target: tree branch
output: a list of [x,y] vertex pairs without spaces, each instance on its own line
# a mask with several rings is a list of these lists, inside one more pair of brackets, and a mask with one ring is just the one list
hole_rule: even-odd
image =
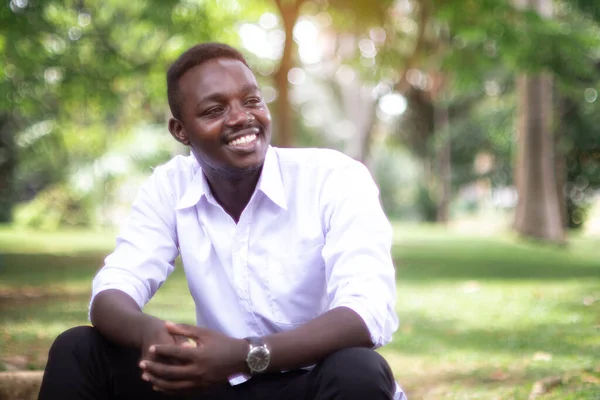
[[130,70],[142,71],[147,69],[153,65],[164,47],[167,41],[163,41],[156,51],[149,57],[145,61],[137,62],[128,57],[118,50],[107,38],[109,35],[109,29],[103,26],[94,25],[94,32],[101,45],[112,55],[129,65]]
[[294,4],[296,12],[298,12],[300,8],[307,0],[296,0]]
[[395,90],[400,93],[405,93],[408,89],[409,84],[407,81],[407,72],[416,65],[419,58],[420,57],[425,44],[426,29],[431,15],[431,5],[429,0],[420,0],[419,28],[418,29],[417,36],[414,49],[407,61],[405,67],[399,80],[395,86]]

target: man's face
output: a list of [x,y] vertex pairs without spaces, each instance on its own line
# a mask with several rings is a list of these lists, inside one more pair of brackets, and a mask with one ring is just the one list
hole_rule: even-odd
[[179,80],[181,120],[171,119],[168,128],[176,139],[186,145],[191,146],[193,154],[201,165],[225,176],[258,169],[262,166],[271,138],[271,119],[269,111],[264,102],[254,74],[242,62],[233,59],[219,58],[204,63],[187,71]]

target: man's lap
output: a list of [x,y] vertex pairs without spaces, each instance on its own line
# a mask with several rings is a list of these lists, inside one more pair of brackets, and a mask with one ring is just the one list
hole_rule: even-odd
[[[206,400],[225,400],[284,399],[288,400],[326,398],[342,391],[348,392],[367,391],[389,392],[391,385],[395,386],[389,366],[377,352],[364,348],[353,348],[341,350],[327,357],[310,370],[298,370],[282,373],[270,373],[253,377],[245,383],[233,386],[226,382],[218,387],[189,396],[170,396],[153,390],[150,384],[141,379],[141,371],[138,365],[141,352],[136,349],[118,346],[103,337],[94,327],[79,327],[66,332],[57,339],[50,353],[50,360],[55,359],[55,365],[61,363],[60,357],[75,355],[75,365],[90,371],[81,374],[83,382],[87,381],[86,375],[105,388],[107,393],[111,393],[118,399],[141,398],[149,400],[183,399]],[[326,392],[329,396],[321,396]]]

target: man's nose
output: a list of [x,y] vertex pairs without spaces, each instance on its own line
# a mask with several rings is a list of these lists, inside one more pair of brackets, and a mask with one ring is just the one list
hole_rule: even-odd
[[241,125],[246,124],[248,120],[248,116],[246,111],[241,107],[237,107],[233,106],[227,116],[226,123],[227,125],[232,126]]

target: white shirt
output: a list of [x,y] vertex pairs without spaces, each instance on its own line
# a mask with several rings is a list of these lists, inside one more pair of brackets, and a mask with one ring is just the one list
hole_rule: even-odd
[[360,163],[334,150],[320,149],[282,149],[270,147],[256,189],[237,224],[216,201],[194,156],[178,156],[157,169],[142,187],[132,207],[130,218],[119,234],[114,252],[106,258],[104,266],[94,279],[92,297],[107,289],[118,289],[132,297],[141,308],[148,302],[173,270],[176,257],[181,255],[190,291],[196,305],[197,325],[218,331],[235,338],[267,335],[292,329],[336,307],[345,306],[355,311],[364,321],[376,347],[389,343],[398,325],[395,309],[395,271],[390,254],[392,231],[379,203],[378,190],[367,169]]

